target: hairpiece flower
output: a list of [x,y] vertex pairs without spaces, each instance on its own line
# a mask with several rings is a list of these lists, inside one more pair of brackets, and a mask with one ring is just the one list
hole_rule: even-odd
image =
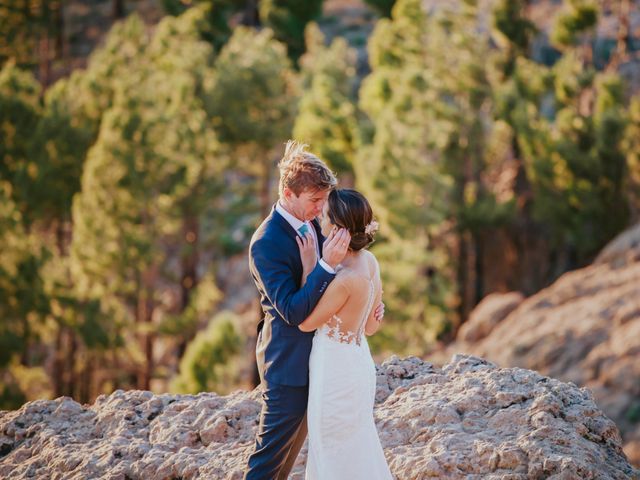
[[373,220],[365,227],[365,233],[369,235],[372,235],[379,230],[379,224],[377,221]]

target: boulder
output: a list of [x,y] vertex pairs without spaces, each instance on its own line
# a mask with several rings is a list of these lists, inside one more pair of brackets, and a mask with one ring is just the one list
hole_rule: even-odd
[[[617,426],[599,410],[590,391],[521,368],[502,368],[477,357],[457,355],[442,369],[414,357],[403,359],[392,357],[378,367],[375,417],[385,454],[395,477],[401,479],[437,478],[442,479],[621,479],[640,478],[639,473],[626,460]],[[68,398],[27,403],[20,410],[0,412],[0,478],[68,480],[93,479],[125,480],[214,479],[241,479],[248,456],[252,450],[260,408],[260,393],[256,391],[238,391],[223,397],[211,392],[194,395],[156,395],[146,391],[119,391],[99,397],[93,405],[81,405]],[[303,479],[307,448],[305,444],[290,478]]]
[[[625,443],[625,451],[632,464],[640,465],[640,225],[617,236],[602,252],[594,264],[565,274],[549,287],[522,301],[515,310],[494,326],[488,335],[475,341],[469,341],[480,336],[459,335],[455,342],[429,356],[430,361],[442,363],[456,353],[466,353],[488,359],[503,367],[521,367],[590,389],[598,405],[618,425]],[[482,317],[483,307],[482,302],[470,318]],[[477,329],[471,322],[470,330]]]
[[474,309],[471,313],[469,318],[461,327],[456,338],[466,342],[475,342],[487,336],[492,331],[495,326],[503,320],[523,302],[524,296],[518,292],[511,292],[507,293],[493,293],[486,296]]

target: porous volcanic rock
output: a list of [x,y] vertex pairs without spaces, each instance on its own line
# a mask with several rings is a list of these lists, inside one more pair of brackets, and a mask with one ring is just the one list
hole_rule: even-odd
[[631,463],[640,466],[640,224],[622,233],[607,246],[591,266],[566,273],[549,287],[526,299],[504,319],[496,323],[488,335],[471,342],[462,334],[442,351],[430,355],[429,359],[437,364],[444,363],[455,353],[465,353],[488,359],[503,367],[521,367],[590,389],[599,407],[619,426],[624,442],[624,450]]
[[[439,478],[444,479],[621,479],[640,478],[624,457],[617,427],[597,407],[589,391],[524,369],[502,368],[477,357],[457,355],[442,369],[414,357],[403,359],[392,357],[379,366],[375,416],[382,444],[393,474],[399,479]],[[248,456],[251,451],[260,408],[258,389],[251,392],[239,391],[224,397],[211,393],[192,395],[157,395],[144,391],[117,391],[110,395],[99,397],[93,405],[81,405],[66,397],[50,401],[33,401],[16,411],[0,412],[0,478],[65,480],[96,479],[124,480],[215,479],[240,479]],[[305,445],[290,478],[303,479],[307,449]]]

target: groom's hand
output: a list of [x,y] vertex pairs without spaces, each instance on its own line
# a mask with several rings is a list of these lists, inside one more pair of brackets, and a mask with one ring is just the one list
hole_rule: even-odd
[[331,268],[335,269],[339,263],[343,260],[347,252],[351,237],[347,229],[342,228],[338,230],[333,229],[323,244],[323,261],[328,264]]

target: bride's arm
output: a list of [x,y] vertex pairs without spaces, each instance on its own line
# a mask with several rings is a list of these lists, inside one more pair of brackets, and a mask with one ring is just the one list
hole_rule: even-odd
[[339,311],[346,302],[349,297],[349,292],[343,277],[337,277],[334,281],[330,283],[326,291],[310,315],[298,326],[301,331],[310,332],[317,329],[329,320],[335,313]]

